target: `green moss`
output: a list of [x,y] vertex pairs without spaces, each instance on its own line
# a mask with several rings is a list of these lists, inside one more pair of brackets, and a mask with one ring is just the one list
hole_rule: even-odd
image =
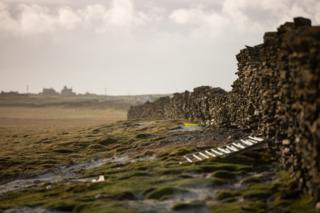
[[180,211],[184,212],[189,211],[198,211],[200,212],[202,208],[207,208],[206,204],[204,202],[194,201],[196,202],[184,203],[179,203],[175,204],[172,208],[172,210],[176,211]]
[[234,179],[237,175],[236,173],[228,171],[222,170],[218,170],[220,171],[217,171],[213,173],[212,172],[212,177],[214,177],[224,179]]
[[114,138],[109,137],[107,138],[101,139],[99,142],[100,145],[104,145],[104,146],[116,143],[118,142],[118,140]]
[[243,198],[249,200],[261,200],[261,199],[265,200],[271,196],[273,194],[269,191],[257,190],[253,191],[255,190],[251,191],[248,191],[243,194]]
[[237,202],[234,202],[230,203],[220,203],[213,205],[211,205],[209,206],[210,210],[211,213],[236,213],[243,212],[241,208],[243,204]]
[[242,184],[249,185],[263,182],[264,180],[260,177],[251,176],[251,177],[244,178],[241,182]]
[[46,205],[48,208],[53,209],[60,211],[69,211],[69,212],[73,210],[77,204],[75,202],[69,201],[57,201],[59,202],[50,203],[47,205]]
[[228,198],[234,198],[240,195],[240,193],[238,192],[232,191],[228,191],[224,190],[222,191],[218,191],[216,195],[217,200],[224,200]]
[[243,211],[248,212],[257,212],[262,213],[273,212],[268,206],[266,202],[259,201],[256,201],[252,202],[248,202],[243,204],[241,208]]
[[271,183],[260,183],[256,184],[253,184],[248,187],[248,188],[243,190],[242,193],[244,199],[251,200],[264,200],[268,198],[274,193],[273,188],[273,184]]
[[196,150],[195,149],[194,147],[184,147],[182,148],[173,150],[173,151],[168,154],[171,156],[180,156],[184,155],[188,153],[190,153]]
[[301,212],[309,213],[313,213],[315,212],[313,199],[309,195],[303,194],[297,198],[288,200],[281,198],[281,193],[277,193],[275,198],[274,198],[270,204],[273,208],[279,208],[284,209],[288,212],[298,213]]
[[[38,143],[41,138],[35,139],[32,135],[23,141],[19,141],[23,155],[11,156],[2,151],[0,161],[5,169],[0,171],[1,178],[5,175],[15,175],[28,172],[32,175],[36,173],[41,173],[46,168],[83,162],[93,159],[108,158],[116,155],[128,154],[128,158],[136,158],[142,156],[157,156],[156,160],[125,163],[109,163],[96,168],[79,172],[79,177],[96,177],[104,174],[106,181],[101,183],[87,183],[68,181],[63,181],[56,184],[50,184],[50,188],[46,188],[47,184],[20,192],[6,195],[0,202],[0,208],[8,208],[20,206],[41,206],[62,211],[87,212],[129,212],[139,210],[145,199],[156,199],[148,202],[158,202],[156,200],[173,199],[167,202],[175,202],[175,198],[196,199],[195,193],[202,193],[202,189],[208,193],[205,201],[211,212],[259,212],[259,209],[275,212],[282,210],[292,212],[313,206],[307,198],[301,198],[286,200],[283,195],[290,187],[292,181],[288,173],[280,172],[277,176],[275,181],[261,182],[259,178],[249,177],[245,174],[252,171],[258,173],[265,168],[260,156],[259,163],[254,163],[256,155],[260,155],[260,151],[252,155],[243,154],[190,164],[179,164],[183,159],[183,154],[196,150],[195,144],[173,143],[162,143],[158,140],[171,134],[167,130],[177,125],[170,121],[145,122],[141,123],[131,121],[95,128],[90,128],[61,135],[46,135],[42,137],[48,142]],[[184,212],[189,210],[194,211],[207,207],[204,203],[183,201],[172,206],[172,210]],[[239,188],[232,188],[242,176],[247,176],[242,181],[243,185]],[[153,136],[148,139],[136,139],[137,135],[146,133]],[[73,151],[66,157],[66,153],[55,152],[52,150],[65,150]],[[37,141],[36,149],[27,149],[33,141]],[[268,198],[268,207],[262,204]],[[243,194],[245,200],[238,202]],[[216,197],[215,190],[220,190]],[[143,201],[133,201],[139,198]]]
[[199,165],[199,167],[202,172],[212,172],[220,170],[232,172],[248,172],[253,170],[252,166],[242,164],[232,163],[226,163],[210,162],[212,163],[208,163]]
[[165,187],[163,188],[159,188],[153,191],[152,191],[146,195],[146,198],[151,199],[161,199],[165,197],[176,195],[179,195],[189,193],[189,191],[181,188],[171,187]]
[[215,187],[216,186],[220,186],[228,183],[228,180],[220,178],[213,177],[215,178],[211,178],[209,179],[211,184]]
[[211,172],[218,170],[216,165],[199,165],[199,166],[200,169],[198,169],[202,172],[208,173]]
[[251,185],[248,188],[248,190],[258,190],[271,191],[273,190],[273,186],[274,187],[272,182],[265,182],[263,183],[259,183]]
[[172,168],[168,169],[158,170],[159,174],[162,175],[172,175],[181,174],[181,169],[177,168]]
[[137,176],[137,177],[140,176],[151,176],[151,173],[150,172],[142,171],[130,171],[132,172],[128,172],[123,175],[120,175],[122,176],[117,179],[122,180],[127,179]]
[[89,213],[93,213],[91,212],[98,213],[133,213],[138,212],[138,211],[131,208],[128,208],[128,206],[123,204],[119,202],[110,202],[102,201],[104,202],[99,201],[101,202],[89,203],[82,205],[80,205],[74,209],[74,212]]
[[196,178],[189,178],[187,179],[178,179],[178,180],[173,182],[174,185],[183,188],[198,188],[200,186],[208,186],[212,185],[212,181],[210,179]]
[[291,212],[295,213],[302,212],[307,213],[311,213],[315,212],[313,199],[311,197],[307,195],[303,195],[298,199],[294,201],[289,204],[289,208],[288,208]]

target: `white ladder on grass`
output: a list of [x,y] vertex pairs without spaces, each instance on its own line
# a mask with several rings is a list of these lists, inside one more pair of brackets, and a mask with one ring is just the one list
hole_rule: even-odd
[[253,146],[261,143],[265,141],[263,138],[251,136],[247,136],[249,137],[246,139],[241,139],[239,140],[241,141],[228,144],[221,147],[208,149],[206,150],[188,154],[183,156],[186,161],[190,163],[201,161],[212,158],[224,157],[230,154],[236,153],[240,151],[244,150]]

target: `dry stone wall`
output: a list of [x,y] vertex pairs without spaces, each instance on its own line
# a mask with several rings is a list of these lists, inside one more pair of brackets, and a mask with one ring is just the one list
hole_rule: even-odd
[[232,94],[239,95],[247,99],[247,103],[243,105],[240,99],[234,99],[235,102],[240,101],[234,105],[239,107],[240,112],[236,116],[236,121],[239,127],[246,128],[251,127],[253,130],[261,133],[270,139],[270,151],[276,155],[284,167],[290,170],[297,180],[300,187],[308,190],[318,201],[320,197],[320,130],[319,126],[320,94],[320,27],[311,27],[311,20],[300,18],[296,18],[293,23],[286,23],[278,28],[278,32],[266,33],[264,37],[264,44],[253,47],[249,47],[241,51],[237,57],[239,70],[238,74],[239,78],[234,82]]
[[170,99],[169,97],[161,98],[153,102],[152,103],[148,102],[142,105],[136,106],[131,107],[128,113],[128,119],[141,119],[145,120],[166,119],[185,119],[201,123],[205,125],[209,125],[217,127],[224,126],[229,124],[227,109],[224,105],[228,102],[228,93],[220,88],[212,88],[208,86],[203,86],[194,89],[193,92],[186,91],[183,93],[175,93]]
[[128,113],[128,119],[185,119],[195,121],[215,127],[235,127],[247,130],[260,134],[269,139],[269,148],[271,153],[294,175],[300,188],[306,190],[320,202],[320,27],[311,25],[311,21],[300,17],[294,19],[294,22],[288,22],[280,26],[276,32],[265,33],[263,43],[253,47],[245,47],[236,57],[238,61],[238,79],[233,83],[231,92],[227,92],[219,88],[203,87],[195,88],[193,92],[186,92],[179,94],[175,94],[171,97],[162,98],[152,103],[131,107]]

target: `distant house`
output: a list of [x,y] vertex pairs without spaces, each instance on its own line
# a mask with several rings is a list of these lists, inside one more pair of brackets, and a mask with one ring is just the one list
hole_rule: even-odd
[[23,96],[27,96],[27,94],[20,94],[19,92],[15,91],[8,91],[10,92],[1,91],[0,95],[1,97],[5,96],[3,97],[8,97]]
[[47,96],[56,96],[60,94],[57,92],[52,88],[43,88],[42,93],[41,91],[40,95]]
[[75,96],[76,95],[75,91],[74,93],[72,88],[68,88],[67,86],[63,86],[65,87],[62,89],[60,94],[62,95],[60,96]]

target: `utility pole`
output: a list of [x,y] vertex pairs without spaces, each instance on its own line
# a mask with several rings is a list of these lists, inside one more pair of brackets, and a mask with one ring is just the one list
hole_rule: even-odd
[[29,85],[27,85],[26,88],[26,94],[29,94]]

